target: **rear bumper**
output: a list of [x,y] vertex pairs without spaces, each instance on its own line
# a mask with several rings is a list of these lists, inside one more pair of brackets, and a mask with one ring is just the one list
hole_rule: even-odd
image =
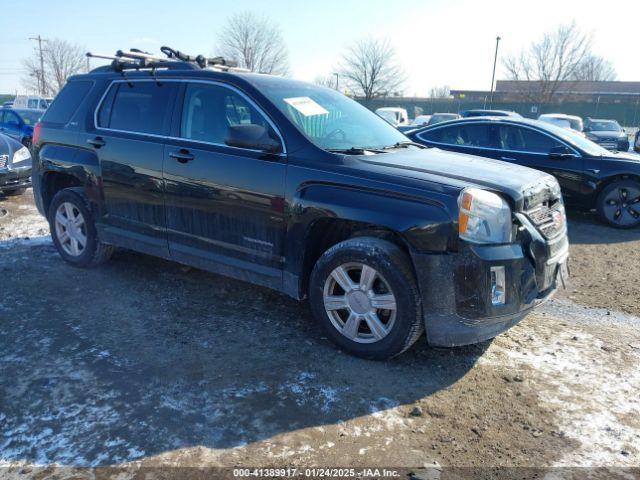
[[31,185],[31,167],[25,167],[27,168],[11,169],[0,169],[0,191],[7,191],[30,187]]
[[[502,245],[496,246],[463,245],[459,252],[445,255],[417,254],[413,256],[421,292],[427,341],[430,345],[448,347],[477,343],[492,338],[516,324],[521,320],[535,307],[552,297],[558,286],[558,270],[561,263],[567,260],[568,244],[564,236],[566,246],[553,258],[534,262],[521,244]],[[503,266],[505,270],[506,285],[504,305],[494,305],[492,301],[491,266]]]

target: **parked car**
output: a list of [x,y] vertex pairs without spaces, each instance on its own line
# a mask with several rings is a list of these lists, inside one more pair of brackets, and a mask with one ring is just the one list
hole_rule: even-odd
[[629,150],[630,145],[628,135],[616,120],[600,119],[595,119],[587,118],[585,122],[584,131],[588,139],[609,150],[625,152]]
[[578,132],[582,133],[584,128],[584,124],[582,118],[577,116],[555,113],[550,114],[543,114],[538,117],[538,120],[553,124],[565,128],[570,128]]
[[19,95],[14,98],[12,107],[18,109],[45,110],[47,109],[53,98],[48,98],[37,96]]
[[410,139],[425,145],[452,151],[491,158],[544,171],[555,176],[562,188],[564,198],[568,206],[589,210],[595,208],[602,220],[613,227],[628,228],[640,225],[640,163],[634,154],[610,152],[575,132],[539,121],[504,117],[500,118],[472,118],[449,122],[445,125],[424,128],[409,133]]
[[392,125],[397,127],[398,126],[409,125],[409,120],[408,115],[406,109],[402,108],[390,107],[385,107],[376,109],[375,113],[386,120]]
[[419,115],[411,122],[411,126],[418,127],[427,125],[432,115]]
[[634,151],[638,153],[640,153],[640,130],[639,128],[637,132],[636,132],[634,144]]
[[43,113],[41,110],[33,110],[9,108],[0,108],[0,133],[10,136],[24,145],[28,147],[31,145],[34,126]]
[[32,166],[31,155],[28,148],[10,137],[0,134],[0,195],[18,195],[23,193],[31,184],[31,168]]
[[460,114],[450,113],[434,113],[431,117],[428,123],[428,125],[435,125],[435,124],[451,120],[454,120],[460,118]]
[[5,101],[2,105],[2,107],[12,107],[13,105],[13,101]]
[[497,110],[475,109],[468,110],[460,112],[460,117],[464,118],[475,117],[510,117],[523,118],[519,113],[513,111]]
[[137,250],[275,289],[297,299],[308,297],[314,316],[336,344],[355,355],[382,360],[407,350],[425,331],[430,345],[451,346],[479,342],[503,332],[552,295],[565,271],[568,249],[563,202],[558,183],[550,175],[519,166],[422,147],[414,143],[368,109],[336,91],[291,79],[176,61],[156,61],[154,77],[126,63],[100,67],[87,74],[72,76],[34,130],[34,196],[39,211],[49,219],[54,244],[63,259],[75,266],[94,266],[108,259],[115,246]]

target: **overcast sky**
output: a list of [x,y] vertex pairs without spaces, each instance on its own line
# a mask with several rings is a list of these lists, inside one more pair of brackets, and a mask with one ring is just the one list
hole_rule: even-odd
[[[267,2],[254,0],[147,0],[96,2],[73,0],[33,0],[27,3],[3,2],[3,23],[0,32],[0,93],[23,93],[21,60],[32,53],[37,44],[27,38],[40,34],[45,38],[62,38],[78,44],[87,50],[112,54],[119,49],[134,47],[157,52],[160,45],[167,45],[191,53],[213,54],[216,35],[229,15],[239,11],[250,10],[266,15],[279,24],[289,51],[292,77],[312,81],[317,75],[333,73],[344,49],[358,39],[369,36],[389,38],[397,51],[399,60],[408,74],[405,95],[426,95],[432,86],[448,85],[456,89],[489,89],[496,35],[501,35],[500,57],[517,51],[559,24],[575,21],[582,30],[593,34],[593,51],[613,62],[619,80],[640,80],[640,39],[637,28],[640,11],[640,0],[619,0],[609,3],[566,0],[475,0],[431,0],[413,1],[347,0],[297,1],[271,0]],[[498,62],[497,79],[502,77],[502,68]]]

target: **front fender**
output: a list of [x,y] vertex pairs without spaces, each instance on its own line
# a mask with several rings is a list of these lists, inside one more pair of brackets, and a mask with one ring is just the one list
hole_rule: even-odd
[[420,252],[447,252],[453,229],[451,206],[441,201],[401,194],[388,190],[325,182],[313,182],[299,186],[290,200],[290,219],[286,238],[285,255],[285,274],[284,278],[285,290],[293,296],[298,296],[301,276],[304,269],[305,256],[314,240],[321,241],[310,237],[315,234],[324,235],[326,231],[318,232],[314,227],[321,219],[330,226],[333,222],[353,222],[365,229],[384,229],[399,235],[411,249]]

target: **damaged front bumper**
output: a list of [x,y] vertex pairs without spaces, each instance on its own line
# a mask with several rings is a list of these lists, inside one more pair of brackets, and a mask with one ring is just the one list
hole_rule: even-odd
[[22,168],[0,168],[0,192],[21,189],[31,186],[31,175],[32,171],[30,166]]
[[457,252],[443,255],[427,254],[412,254],[421,291],[427,340],[430,345],[449,347],[477,343],[494,337],[519,322],[536,306],[550,298],[567,275],[568,243],[566,233],[551,241],[544,240],[537,230],[526,228],[524,241],[506,245],[477,245],[462,243]]

